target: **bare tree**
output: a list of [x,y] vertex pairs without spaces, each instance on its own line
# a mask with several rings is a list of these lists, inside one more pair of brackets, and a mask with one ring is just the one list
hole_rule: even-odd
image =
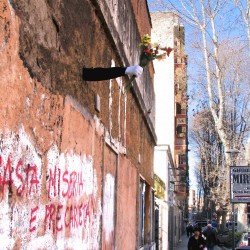
[[197,81],[202,92],[204,99],[208,100],[210,113],[213,121],[214,130],[218,136],[222,147],[221,154],[222,154],[219,171],[224,178],[224,183],[217,189],[224,190],[224,194],[221,204],[223,208],[229,204],[229,187],[228,183],[229,175],[229,168],[231,161],[230,156],[226,153],[229,149],[234,148],[241,149],[249,133],[249,74],[247,69],[249,64],[249,55],[246,43],[239,41],[234,38],[230,39],[230,34],[226,35],[229,20],[228,15],[233,16],[227,0],[184,0],[174,1],[168,0],[164,8],[164,1],[161,1],[161,8],[175,11],[184,21],[192,26],[194,34],[193,49],[200,52],[199,57],[192,59],[196,60],[196,67],[199,67],[199,73]]
[[244,0],[246,1],[240,0],[242,1],[235,0],[233,1],[235,5],[239,10],[241,14],[241,16],[244,22],[246,28],[248,40],[249,51],[250,49],[250,0]]
[[[203,213],[206,216],[210,215],[209,219],[212,218],[212,210],[215,211],[215,203],[221,207],[225,207],[225,203],[224,196],[226,191],[225,188],[225,183],[226,177],[224,171],[221,171],[221,166],[223,166],[223,149],[222,144],[218,135],[214,127],[214,122],[212,118],[210,110],[205,101],[202,106],[198,107],[195,113],[189,133],[193,143],[193,145],[196,149],[197,155],[200,160],[199,169],[196,174],[197,181],[199,184],[200,188],[202,188],[204,196],[204,204]],[[218,213],[218,218],[223,214]],[[221,208],[219,211],[223,211]],[[207,208],[210,206],[210,209]]]

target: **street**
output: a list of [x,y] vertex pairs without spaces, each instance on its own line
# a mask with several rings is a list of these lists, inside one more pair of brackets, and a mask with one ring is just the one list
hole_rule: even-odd
[[[183,234],[181,238],[181,240],[179,244],[178,245],[175,250],[185,250],[189,249],[187,247],[188,243],[188,239],[190,239],[185,235],[187,234]],[[215,250],[230,250],[230,248],[228,248],[216,246],[214,249]]]

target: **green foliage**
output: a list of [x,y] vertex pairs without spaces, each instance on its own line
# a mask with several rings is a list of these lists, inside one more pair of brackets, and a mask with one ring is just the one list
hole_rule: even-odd
[[[225,245],[227,247],[232,247],[232,231],[229,231],[227,243],[226,241]],[[239,232],[235,232],[234,236],[235,240],[235,246],[237,243],[240,239],[243,233],[245,233],[245,231],[241,231]]]

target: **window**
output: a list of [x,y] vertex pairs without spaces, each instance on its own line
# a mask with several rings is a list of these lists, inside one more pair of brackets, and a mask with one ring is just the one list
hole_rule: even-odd
[[176,133],[177,137],[181,138],[185,137],[186,131],[186,126],[184,125],[178,125],[176,128]]
[[152,205],[151,209],[152,213],[151,214],[151,227],[152,237],[151,241],[155,241],[155,217],[156,217],[155,214],[155,197],[154,192],[152,189],[151,194],[152,203],[151,207]]
[[142,179],[140,181],[139,193],[140,191],[139,204],[139,230],[138,237],[139,247],[142,247],[148,244],[151,244],[154,239],[154,209],[154,192],[153,192],[151,187]]
[[139,245],[140,247],[144,245],[144,234],[145,216],[145,188],[146,186],[144,181],[142,180],[140,180],[140,189],[139,206]]
[[186,154],[180,154],[179,157],[179,164],[187,165],[186,164],[188,163],[186,162],[187,160]]
[[186,181],[186,176],[184,175],[182,176],[180,176],[180,181],[181,183],[185,183],[187,180]]
[[182,112],[181,104],[180,103],[176,103],[176,114],[181,114]]

